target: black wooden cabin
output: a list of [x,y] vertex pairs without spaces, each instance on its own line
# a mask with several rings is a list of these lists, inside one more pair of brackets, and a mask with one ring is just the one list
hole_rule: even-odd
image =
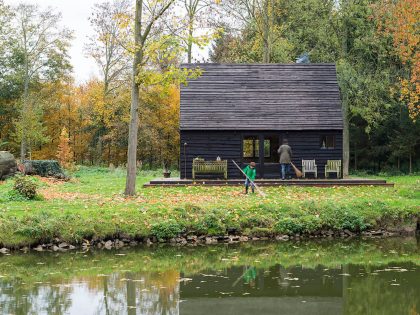
[[318,178],[324,178],[324,167],[328,159],[341,160],[342,156],[343,124],[341,104],[335,64],[208,64],[186,64],[182,66],[189,68],[200,67],[204,72],[199,78],[190,80],[188,85],[181,87],[180,122],[180,162],[181,178],[192,178],[192,158],[199,157],[209,160],[215,160],[218,156],[228,160],[228,178],[241,178],[242,176],[230,160],[235,160],[243,167],[251,161],[257,162],[257,178],[280,178],[280,171],[277,150],[283,139],[287,138],[293,152],[293,163],[300,168],[302,159],[315,159],[318,167]]

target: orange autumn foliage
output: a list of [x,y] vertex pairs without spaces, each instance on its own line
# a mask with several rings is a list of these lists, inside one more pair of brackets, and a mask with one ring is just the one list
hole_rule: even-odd
[[387,0],[383,0],[375,7],[377,14],[379,29],[383,34],[392,36],[394,48],[403,65],[407,66],[408,70],[408,74],[404,77],[400,77],[400,100],[406,102],[411,119],[415,121],[420,114],[420,33],[419,29],[420,13],[420,0],[401,0],[395,1]]
[[62,166],[67,169],[71,168],[73,164],[73,154],[72,150],[70,146],[70,141],[68,133],[66,127],[63,127],[61,132],[57,153],[57,158],[61,165]]

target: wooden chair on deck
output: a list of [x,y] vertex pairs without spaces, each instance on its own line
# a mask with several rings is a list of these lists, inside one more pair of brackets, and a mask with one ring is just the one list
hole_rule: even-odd
[[305,178],[305,174],[308,173],[314,173],[314,177],[317,178],[317,166],[315,160],[302,160],[302,172],[303,176],[301,177]]
[[329,173],[335,173],[337,174],[337,178],[341,178],[341,160],[327,160],[327,164],[325,166],[325,178],[327,178]]
[[192,176],[194,180],[196,178],[196,174],[223,174],[224,179],[226,180],[227,178],[227,171],[228,169],[227,164],[227,160],[213,161],[205,161],[204,159],[200,158],[195,158],[194,160],[193,158],[192,172]]

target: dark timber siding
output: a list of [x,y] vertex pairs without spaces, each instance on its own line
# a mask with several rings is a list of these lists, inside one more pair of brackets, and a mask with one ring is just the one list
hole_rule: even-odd
[[199,78],[190,80],[187,86],[181,86],[180,130],[337,130],[342,129],[342,115],[339,88],[337,82],[335,64],[188,64],[182,66],[189,68],[200,68],[204,71]]
[[[342,130],[308,131],[225,131],[189,131],[181,130],[181,153],[180,160],[181,178],[185,178],[185,166],[187,178],[191,178],[192,159],[199,156],[208,160],[214,160],[219,156],[223,159],[228,159],[228,178],[242,178],[240,172],[236,169],[231,161],[233,159],[238,162],[242,162],[242,143],[243,135],[258,135],[258,136],[278,134],[281,138],[287,138],[292,149],[293,153],[293,163],[301,169],[301,159],[315,159],[318,166],[318,178],[324,178],[324,165],[328,159],[342,159]],[[265,163],[261,171],[261,163],[257,164],[258,175],[261,179],[262,172],[264,170],[264,178],[279,178],[279,163]],[[320,149],[320,137],[323,135],[335,135],[335,149]],[[186,149],[187,163],[185,164],[184,147],[184,143],[187,143]],[[206,178],[206,176],[200,175],[196,178]],[[242,168],[245,165],[241,163]]]

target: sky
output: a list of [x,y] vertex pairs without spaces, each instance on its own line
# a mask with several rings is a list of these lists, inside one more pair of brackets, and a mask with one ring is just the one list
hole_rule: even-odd
[[[104,0],[5,0],[4,2],[9,5],[16,5],[20,3],[38,4],[43,8],[51,7],[62,14],[62,25],[73,31],[74,38],[69,53],[73,67],[73,72],[76,83],[82,83],[88,81],[90,78],[99,76],[99,71],[97,66],[92,58],[87,57],[84,51],[84,45],[88,42],[88,37],[92,35],[93,31],[88,19],[91,15],[92,9],[95,3],[107,2]],[[200,59],[208,57],[208,48],[200,49],[193,47],[193,55],[198,56]]]
[[89,58],[85,56],[84,47],[88,36],[92,35],[92,29],[88,20],[91,13],[91,9],[95,3],[106,2],[99,0],[26,0],[22,1],[14,0],[5,0],[5,3],[11,5],[15,5],[21,2],[33,4],[37,4],[44,8],[49,6],[62,13],[62,24],[74,32],[74,38],[72,42],[72,46],[69,53],[73,67],[74,76],[77,83],[82,83],[86,81],[90,78],[99,74],[98,69],[93,59]]

